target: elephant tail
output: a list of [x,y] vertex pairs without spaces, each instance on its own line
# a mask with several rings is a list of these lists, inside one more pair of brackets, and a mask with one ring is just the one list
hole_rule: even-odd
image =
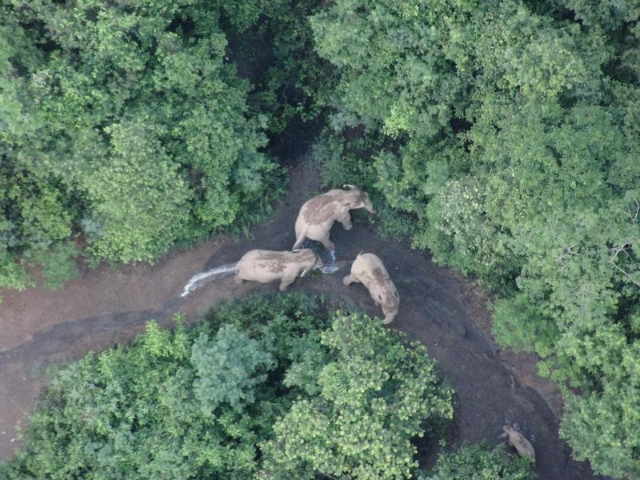
[[304,234],[303,234],[299,236],[298,237],[295,243],[292,248],[292,250],[296,250],[300,249],[301,246],[306,238]]

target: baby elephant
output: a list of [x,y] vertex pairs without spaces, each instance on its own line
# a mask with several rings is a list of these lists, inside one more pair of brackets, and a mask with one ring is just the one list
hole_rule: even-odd
[[350,210],[355,209],[365,208],[371,213],[376,213],[366,192],[352,185],[345,185],[345,189],[334,189],[313,198],[303,204],[300,211],[295,224],[296,241],[292,249],[300,248],[306,238],[321,242],[327,250],[334,250],[334,245],[329,238],[331,229],[335,221],[341,222],[346,231],[352,228]]
[[286,251],[251,250],[244,255],[236,265],[236,273],[234,280],[236,284],[241,284],[245,280],[267,283],[276,280],[280,280],[280,290],[284,291],[298,276],[302,277],[316,267],[322,267],[323,263],[317,255],[310,249],[303,249],[290,252]]
[[369,253],[360,253],[352,264],[351,273],[343,279],[343,283],[347,286],[354,282],[361,282],[369,291],[372,298],[377,306],[381,306],[385,317],[383,323],[388,324],[392,322],[397,314],[399,306],[399,296],[395,286],[391,279],[380,258],[373,254]]
[[535,461],[535,451],[533,447],[523,434],[518,431],[514,428],[506,425],[502,427],[504,433],[499,437],[503,438],[507,438],[507,442],[516,449],[517,453],[521,456],[527,456],[531,458]]

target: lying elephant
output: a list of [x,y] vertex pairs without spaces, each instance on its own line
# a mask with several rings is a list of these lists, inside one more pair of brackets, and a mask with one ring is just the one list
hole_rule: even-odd
[[352,264],[351,273],[343,279],[343,283],[347,286],[354,282],[360,282],[368,289],[371,296],[377,306],[382,306],[383,313],[385,314],[384,324],[388,324],[392,322],[397,314],[399,306],[399,295],[394,284],[390,278],[388,273],[379,257],[370,253],[360,253]]
[[352,228],[350,210],[355,209],[365,208],[371,213],[376,213],[367,193],[358,188],[351,185],[344,185],[345,189],[334,189],[313,198],[303,204],[300,211],[295,224],[296,240],[293,249],[299,248],[306,238],[321,242],[327,250],[334,250],[334,244],[329,239],[330,231],[335,221],[341,222],[346,231]]
[[298,276],[302,277],[316,267],[322,267],[323,263],[317,255],[310,249],[302,249],[291,252],[286,251],[252,250],[246,253],[236,264],[234,282],[239,285],[245,280],[266,283],[276,280],[280,280],[280,290],[284,291]]
[[506,425],[502,427],[504,433],[499,437],[503,438],[507,438],[508,443],[516,449],[517,453],[521,456],[526,456],[532,458],[535,462],[535,451],[533,447],[523,434],[518,431],[514,428]]

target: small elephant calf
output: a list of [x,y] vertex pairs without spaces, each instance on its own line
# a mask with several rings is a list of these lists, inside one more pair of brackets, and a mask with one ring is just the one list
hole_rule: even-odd
[[280,290],[284,291],[298,276],[302,277],[316,267],[322,267],[323,263],[317,255],[311,249],[302,249],[291,252],[287,251],[252,250],[245,254],[236,265],[236,274],[234,278],[235,283],[240,284],[245,280],[268,283],[275,280],[280,280]]
[[397,314],[399,306],[399,295],[395,286],[381,260],[378,256],[370,253],[360,253],[356,258],[352,265],[351,274],[346,276],[343,280],[344,285],[348,286],[354,282],[360,282],[368,289],[371,296],[377,306],[381,306],[385,317],[382,323],[387,324],[392,322]]
[[502,427],[504,432],[499,438],[507,438],[507,442],[516,449],[517,453],[521,456],[527,456],[531,458],[535,461],[535,451],[531,443],[527,440],[525,436],[514,428],[506,425]]

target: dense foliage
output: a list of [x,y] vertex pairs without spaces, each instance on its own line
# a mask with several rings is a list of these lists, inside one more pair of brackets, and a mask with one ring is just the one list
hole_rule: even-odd
[[527,457],[510,456],[502,445],[493,446],[488,441],[473,445],[465,445],[455,451],[444,453],[440,455],[434,468],[426,473],[418,475],[418,480],[530,480],[537,478],[530,468],[531,460]]
[[[23,267],[29,263],[44,264],[55,276],[64,273],[67,264],[48,261],[48,252],[76,254],[71,241],[79,234],[88,240],[87,252],[95,259],[116,262],[151,261],[178,241],[190,241],[256,215],[277,192],[277,167],[261,151],[267,141],[265,133],[270,117],[248,112],[247,98],[252,86],[239,77],[226,55],[227,39],[221,23],[238,32],[256,22],[263,11],[259,2],[225,2],[213,7],[209,2],[194,0],[123,2],[82,1],[73,2],[9,0],[0,7],[3,23],[0,29],[0,240],[0,286],[23,287],[29,280]],[[284,2],[273,2],[273,8],[281,10]]]
[[[339,0],[311,19],[319,52],[341,70],[331,125],[335,135],[323,144],[329,154],[330,183],[340,181],[340,174],[353,173],[393,210],[404,212],[412,220],[390,228],[411,234],[414,246],[431,250],[435,259],[472,275],[502,294],[494,306],[495,334],[503,345],[538,353],[543,359],[540,370],[566,386],[567,408],[561,431],[579,459],[590,459],[596,471],[618,477],[640,475],[640,388],[638,372],[640,292],[640,90],[637,77],[640,72],[640,8],[636,2],[605,2],[550,0],[545,2],[417,0],[399,3],[379,1]],[[357,126],[363,133],[350,141]],[[335,169],[337,156],[344,164]]]
[[[422,436],[425,418],[432,422],[453,417],[452,389],[439,384],[434,361],[429,358],[424,347],[416,343],[407,346],[398,342],[398,336],[366,317],[352,315],[334,318],[331,329],[321,333],[320,344],[329,350],[327,360],[318,370],[318,347],[313,346],[304,352],[300,362],[294,365],[285,379],[285,385],[300,387],[308,393],[308,397],[296,400],[287,414],[274,425],[274,438],[265,445],[266,471],[278,478],[314,478],[313,473],[318,472],[338,478],[410,478],[415,466],[415,448],[409,440],[415,436]],[[309,372],[317,372],[317,376],[310,378]]]
[[[202,0],[133,1],[39,1],[7,0],[0,5],[0,284],[22,289],[29,281],[25,266],[40,264],[51,289],[74,274],[74,259],[81,253],[113,262],[150,261],[177,242],[188,242],[254,216],[267,207],[279,169],[263,152],[268,132],[282,132],[330,107],[326,134],[313,151],[323,166],[326,185],[359,184],[369,191],[388,231],[411,237],[414,246],[432,251],[435,259],[477,278],[499,295],[493,305],[495,335],[503,345],[539,354],[541,371],[562,385],[567,404],[561,430],[579,459],[589,459],[596,471],[617,477],[640,476],[640,379],[637,368],[640,357],[640,107],[640,6],[634,1],[560,0],[413,0],[393,3],[380,0],[206,2]],[[246,359],[257,369],[267,368],[271,358],[254,352]],[[297,448],[295,462],[316,469],[316,459]],[[299,404],[296,414],[314,419],[316,404]],[[346,456],[335,468],[350,464]]]
[[415,449],[410,439],[452,417],[452,389],[442,383],[424,347],[408,343],[404,336],[359,313],[325,312],[318,300],[301,295],[283,294],[272,296],[257,296],[210,313],[206,321],[189,330],[180,320],[173,331],[164,330],[152,321],[132,346],[110,349],[59,369],[26,431],[26,449],[0,470],[8,479],[187,478],[312,478],[319,473],[346,478],[410,478],[417,466]]

